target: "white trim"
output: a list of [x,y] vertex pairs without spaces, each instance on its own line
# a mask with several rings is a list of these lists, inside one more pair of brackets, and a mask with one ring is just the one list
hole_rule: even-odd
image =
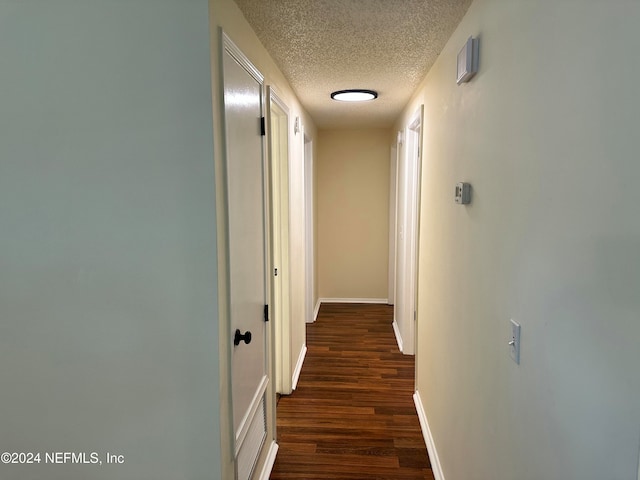
[[289,141],[289,108],[286,104],[278,94],[277,91],[277,87],[271,85],[267,85],[267,89],[268,97],[275,102],[282,111],[286,114],[287,118],[287,138]]
[[396,262],[397,216],[397,196],[398,180],[397,176],[398,168],[398,153],[401,151],[400,144],[393,144],[390,149],[390,159],[389,212],[389,248],[388,271],[388,304],[395,304]]
[[235,455],[237,456],[240,449],[250,428],[252,419],[256,414],[257,410],[260,405],[267,388],[269,381],[267,375],[264,375],[259,386],[258,387],[251,402],[250,407],[238,426],[235,438]]
[[393,330],[395,335],[396,339],[400,352],[403,352],[403,341],[400,333],[398,324],[397,323],[395,319],[392,323]]
[[296,366],[294,370],[292,381],[292,390],[296,389],[299,378],[307,351],[307,348],[305,344],[303,344]]
[[259,476],[258,477],[259,480],[269,480],[276,458],[279,446],[275,441],[272,441],[266,458],[263,467]]
[[318,319],[317,318],[321,304],[321,299],[318,299],[318,300],[315,307],[313,315],[313,320],[314,322]]
[[445,480],[444,474],[440,463],[435,444],[427,419],[419,392],[417,390],[413,396],[415,405],[424,439],[426,444],[430,461],[433,474],[436,480]]
[[417,284],[418,280],[417,269],[419,258],[419,229],[421,174],[421,149],[423,104],[416,111],[405,128],[404,135],[404,141],[398,174],[398,207],[396,252],[397,256],[396,271],[396,284],[394,317],[402,334],[405,354],[415,354],[415,323],[417,307]]
[[315,291],[314,280],[315,275],[314,270],[314,235],[314,178],[313,139],[307,136],[303,125],[301,129],[303,160],[304,206],[305,256],[305,323],[311,323],[316,319],[312,316],[314,289]]
[[379,304],[388,304],[388,298],[321,298],[318,300],[318,304],[323,303],[356,303]]
[[264,81],[264,77],[262,74],[244,54],[239,48],[222,29],[220,29],[223,47],[226,52],[230,55],[257,81],[262,85]]
[[[290,280],[291,276],[289,234],[289,188],[283,188],[283,177],[288,177],[288,171],[291,155],[289,119],[289,108],[279,96],[273,86],[268,85],[267,89],[266,116],[268,128],[267,142],[268,146],[271,210],[269,218],[272,239],[271,246],[272,266],[280,269],[279,279],[269,276],[272,283],[272,312],[274,329],[273,344],[275,355],[275,387],[277,392],[283,394],[291,394],[291,316],[290,295],[291,289]],[[280,141],[280,134],[274,143],[273,135],[276,127],[278,133],[282,133],[281,126],[286,132],[286,151]],[[274,106],[281,110],[283,115],[277,115],[277,120],[273,123]],[[279,122],[286,118],[286,127]]]

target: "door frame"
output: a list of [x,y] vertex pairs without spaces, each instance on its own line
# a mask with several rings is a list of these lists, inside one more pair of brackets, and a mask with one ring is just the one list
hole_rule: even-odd
[[[291,156],[291,144],[289,108],[277,93],[273,86],[267,86],[267,138],[269,158],[271,209],[272,214],[270,223],[272,243],[271,249],[273,270],[272,309],[272,319],[274,327],[274,367],[276,392],[285,395],[292,393],[291,348],[291,311],[290,288],[289,211],[290,194],[289,189],[289,163]],[[282,112],[277,125],[273,124],[273,104]],[[274,139],[274,134],[279,137]]]
[[398,180],[397,176],[398,162],[398,156],[401,150],[401,142],[402,134],[398,132],[396,143],[391,146],[390,151],[390,168],[389,203],[389,254],[388,277],[388,305],[395,305],[396,263],[397,212],[397,198]]
[[[397,243],[396,280],[394,318],[394,328],[400,349],[404,354],[415,355],[417,308],[417,288],[419,228],[422,150],[423,105],[421,105],[408,120],[403,132],[402,145],[403,156],[398,159],[404,162],[404,169],[398,168],[398,211],[397,220],[398,230]],[[400,231],[405,232],[401,239]]]
[[313,146],[313,140],[305,134],[304,129],[302,130],[303,146],[304,172],[304,191],[305,213],[305,308],[306,323],[311,323],[315,321],[314,289],[315,291],[314,270],[315,259],[314,254],[314,171]]

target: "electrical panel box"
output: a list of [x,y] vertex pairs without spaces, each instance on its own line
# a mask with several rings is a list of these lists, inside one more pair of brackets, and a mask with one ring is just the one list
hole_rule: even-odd
[[471,200],[471,186],[469,183],[461,182],[456,184],[455,191],[455,202],[459,204],[469,204]]

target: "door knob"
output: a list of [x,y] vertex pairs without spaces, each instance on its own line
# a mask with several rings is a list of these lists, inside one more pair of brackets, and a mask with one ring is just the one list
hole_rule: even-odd
[[234,346],[238,346],[242,340],[246,343],[244,344],[248,344],[251,342],[252,336],[251,332],[249,331],[248,331],[243,334],[241,332],[238,328],[235,332],[234,339]]

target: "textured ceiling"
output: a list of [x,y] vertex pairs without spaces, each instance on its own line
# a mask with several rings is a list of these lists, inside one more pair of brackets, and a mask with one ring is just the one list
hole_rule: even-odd
[[[391,126],[431,66],[469,6],[472,0],[235,0],[241,10],[263,44],[281,69],[304,106],[313,118],[319,128]],[[379,91],[379,99],[359,104],[337,102],[330,99],[330,92],[350,88],[364,88]]]

